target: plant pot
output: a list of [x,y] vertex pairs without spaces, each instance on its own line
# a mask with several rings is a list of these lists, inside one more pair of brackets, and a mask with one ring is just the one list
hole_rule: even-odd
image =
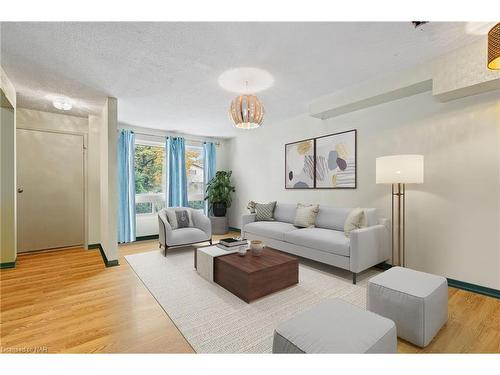
[[217,217],[223,217],[226,215],[227,209],[225,204],[223,203],[213,203],[212,208],[213,215]]

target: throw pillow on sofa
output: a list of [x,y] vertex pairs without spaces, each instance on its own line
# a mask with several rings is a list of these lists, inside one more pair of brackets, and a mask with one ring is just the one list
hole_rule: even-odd
[[367,221],[366,216],[364,210],[360,208],[355,208],[357,209],[352,210],[347,217],[344,226],[345,237],[349,237],[352,230],[360,229],[367,226]]
[[274,219],[274,213],[275,207],[277,202],[276,201],[265,204],[257,203],[255,203],[256,222],[257,221],[273,221]]
[[295,217],[294,222],[294,226],[299,227],[305,228],[314,227],[316,217],[319,211],[319,205],[306,205],[299,203],[297,205]]
[[169,223],[173,230],[185,227],[193,227],[193,223],[191,215],[191,211],[187,209],[179,207],[180,208],[170,208],[166,209],[166,215]]

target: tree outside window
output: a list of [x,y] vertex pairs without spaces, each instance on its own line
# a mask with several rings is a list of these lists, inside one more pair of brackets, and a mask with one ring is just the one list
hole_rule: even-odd
[[186,167],[188,190],[188,197],[189,207],[196,209],[204,209],[204,186],[203,175],[204,171],[203,164],[204,163],[203,156],[203,151],[202,147],[188,145],[186,148],[185,160],[186,158]]
[[154,146],[136,143],[135,152],[135,177],[136,199],[136,214],[150,214],[155,213],[165,207],[165,201],[163,185],[164,180],[163,176],[165,153],[165,148],[158,146]]

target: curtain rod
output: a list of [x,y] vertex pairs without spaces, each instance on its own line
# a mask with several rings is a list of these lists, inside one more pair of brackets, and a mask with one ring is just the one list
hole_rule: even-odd
[[[123,129],[117,129],[118,133],[119,132],[122,130],[128,130],[135,134],[143,135],[153,137],[164,138],[175,137],[173,136],[166,136],[153,134],[138,132],[130,129],[126,129],[122,128]],[[200,140],[198,139],[184,137],[180,137],[189,141],[193,141],[197,142],[206,143],[207,141]],[[213,142],[216,146],[220,146],[220,142],[219,141],[215,141]]]

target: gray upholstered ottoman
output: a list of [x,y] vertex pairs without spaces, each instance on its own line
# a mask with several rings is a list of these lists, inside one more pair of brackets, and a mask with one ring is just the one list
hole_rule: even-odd
[[337,299],[333,299],[316,306],[300,314],[281,324],[275,329],[273,343],[273,353],[397,353],[397,338],[395,324],[390,320]]
[[395,321],[399,337],[421,347],[428,345],[435,335],[446,322],[448,317],[448,290],[446,278],[401,267],[394,267],[369,280],[367,292],[367,309]]

